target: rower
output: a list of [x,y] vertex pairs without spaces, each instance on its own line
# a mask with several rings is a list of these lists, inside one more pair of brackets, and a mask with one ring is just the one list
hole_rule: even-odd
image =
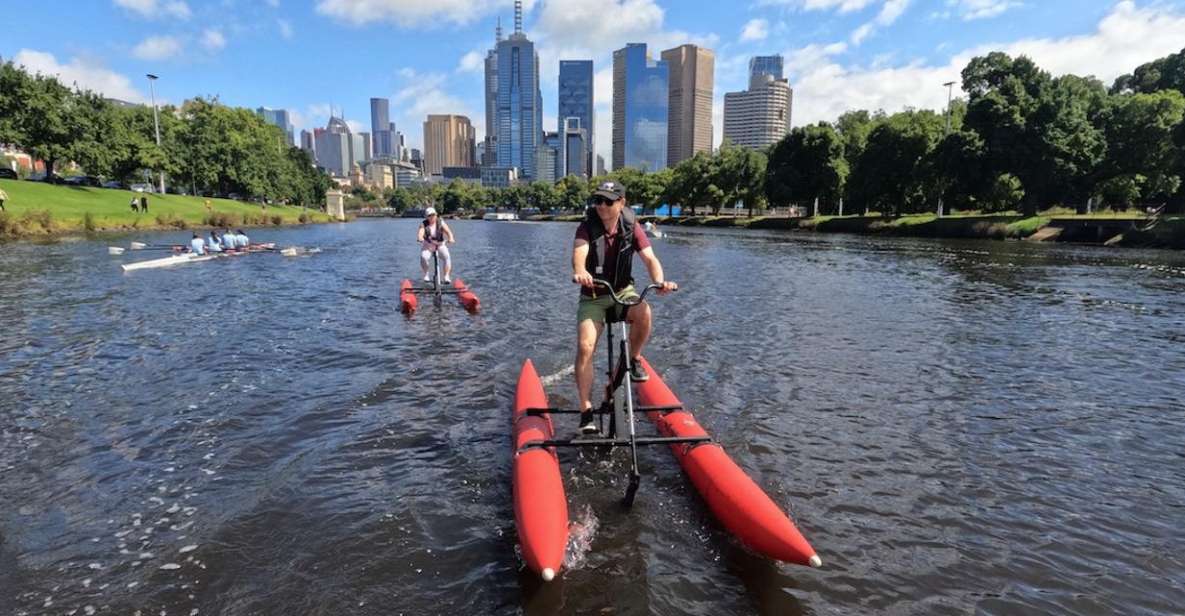
[[190,252],[195,255],[202,255],[206,254],[204,242],[200,236],[194,231],[190,244]]
[[249,240],[248,236],[244,233],[242,229],[238,229],[236,237],[236,246],[242,248],[247,248],[249,244]]
[[206,251],[212,253],[222,253],[222,241],[215,230],[211,230],[206,243]]
[[449,226],[441,220],[433,207],[428,207],[425,211],[425,218],[417,233],[417,239],[421,244],[421,252],[420,259],[424,282],[432,282],[429,270],[433,251],[444,263],[443,284],[451,284],[451,277],[452,267],[450,254],[446,244],[455,242],[455,238]]
[[592,410],[593,352],[607,320],[624,320],[630,324],[629,345],[631,353],[629,360],[629,373],[631,381],[642,382],[649,378],[638,359],[651,333],[651,308],[644,300],[625,312],[614,300],[612,296],[594,286],[594,278],[603,279],[613,286],[613,291],[623,302],[637,299],[638,295],[633,286],[632,261],[635,253],[639,255],[651,278],[659,286],[657,290],[662,296],[678,288],[676,283],[664,280],[663,269],[632,209],[626,207],[626,190],[619,182],[607,181],[601,183],[593,194],[585,220],[577,227],[572,257],[573,281],[583,286],[577,312],[577,350],[575,364],[575,377],[580,406],[580,431],[588,435],[598,431]]

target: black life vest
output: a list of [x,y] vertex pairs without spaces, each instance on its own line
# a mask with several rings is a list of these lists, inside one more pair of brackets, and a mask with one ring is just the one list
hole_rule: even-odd
[[424,229],[424,237],[425,241],[431,241],[435,240],[437,242],[443,243],[445,238],[443,229],[445,224],[438,218],[436,225],[435,235],[430,234],[429,229],[429,224],[426,220],[422,222]]
[[[617,292],[633,283],[632,272],[632,264],[635,251],[634,237],[636,221],[635,213],[629,208],[624,208],[618,220],[616,240],[619,248],[614,272],[604,271],[604,258],[607,252],[606,230],[602,221],[594,208],[588,208],[585,223],[589,237],[589,252],[586,259],[586,270],[595,278],[607,280]],[[603,287],[593,288],[594,295],[603,291]]]

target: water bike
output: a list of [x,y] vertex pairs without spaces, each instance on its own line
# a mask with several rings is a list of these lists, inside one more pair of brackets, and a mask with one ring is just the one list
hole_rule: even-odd
[[443,295],[452,294],[456,295],[464,308],[471,313],[477,313],[480,308],[480,302],[478,298],[459,277],[452,280],[452,288],[446,288],[442,283],[441,269],[436,251],[432,251],[432,275],[428,286],[424,288],[417,288],[410,279],[404,279],[401,284],[400,291],[400,301],[401,311],[408,315],[413,314],[418,306],[417,294],[430,295],[433,299],[433,304],[437,307],[441,307]]
[[[821,560],[784,511],[755,483],[707,433],[646,360],[639,358],[649,380],[634,384],[628,377],[629,333],[624,312],[642,301],[648,292],[661,286],[649,284],[635,301],[623,300],[604,280],[594,280],[595,285],[604,286],[623,311],[606,328],[608,367],[604,401],[594,411],[600,424],[600,437],[557,438],[552,415],[579,414],[581,410],[550,407],[541,381],[531,360],[525,360],[518,378],[513,406],[513,447],[512,476],[516,526],[525,565],[549,582],[560,572],[568,539],[568,512],[557,447],[603,447],[627,449],[630,457],[629,478],[622,505],[632,507],[641,480],[636,457],[640,446],[667,445],[719,522],[753,552],[781,561],[819,567]],[[644,413],[656,427],[659,436],[639,436],[635,430],[635,413]],[[616,340],[613,331],[615,322],[620,327]]]

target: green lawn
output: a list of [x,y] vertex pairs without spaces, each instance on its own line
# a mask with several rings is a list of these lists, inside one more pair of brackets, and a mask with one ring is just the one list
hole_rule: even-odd
[[0,237],[12,237],[93,230],[152,229],[216,226],[246,226],[290,224],[305,222],[328,222],[330,218],[321,211],[274,205],[263,208],[258,204],[219,199],[170,195],[148,194],[149,213],[134,213],[129,206],[130,198],[141,195],[128,190],[61,186],[29,181],[0,180],[0,188],[8,194],[4,213],[0,213]]

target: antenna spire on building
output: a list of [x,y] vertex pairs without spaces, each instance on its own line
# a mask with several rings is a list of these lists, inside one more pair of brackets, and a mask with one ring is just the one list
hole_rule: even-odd
[[496,42],[502,42],[502,32],[501,21],[500,17],[497,18],[496,35]]
[[521,0],[515,0],[515,34],[522,34],[522,4]]

